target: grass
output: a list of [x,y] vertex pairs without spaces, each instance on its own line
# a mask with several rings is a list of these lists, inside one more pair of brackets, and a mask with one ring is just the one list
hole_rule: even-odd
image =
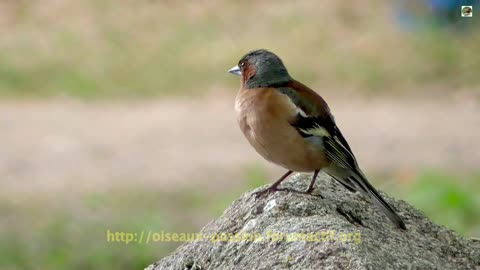
[[[400,32],[392,20],[389,2],[370,0],[360,3],[349,2],[287,1],[126,1],[101,0],[69,1],[0,1],[0,98],[32,98],[69,97],[85,99],[129,99],[170,96],[197,96],[212,91],[236,91],[239,81],[225,72],[238,61],[243,53],[255,48],[267,48],[280,54],[294,77],[321,91],[343,92],[356,91],[366,94],[385,94],[390,95],[432,92],[436,95],[456,90],[475,90],[480,68],[480,37],[477,32],[448,32],[436,29],[414,32]],[[106,230],[127,232],[158,231],[196,232],[208,221],[221,213],[242,191],[270,182],[262,168],[253,166],[246,170],[246,189],[229,191],[213,196],[194,189],[170,192],[143,187],[88,194],[41,194],[25,199],[18,193],[0,197],[0,269],[140,269],[171,252],[179,243],[127,244],[106,242]],[[383,189],[423,210],[432,220],[453,229],[466,236],[480,236],[479,174],[463,175],[432,171],[417,173],[409,184],[392,184]]]
[[180,243],[166,243],[152,242],[148,244],[116,242],[107,242],[107,231],[116,232],[140,233],[144,231],[159,232],[163,230],[167,232],[195,232],[210,219],[221,213],[208,209],[215,209],[218,204],[215,198],[210,198],[205,194],[190,192],[166,193],[159,191],[143,190],[114,191],[105,193],[78,195],[69,198],[57,197],[26,199],[20,202],[14,202],[5,200],[0,203],[3,220],[0,227],[0,269],[113,269],[141,269],[174,249]]
[[449,173],[442,173],[435,171],[424,171],[419,174],[416,180],[411,187],[403,191],[403,196],[406,201],[422,210],[429,217],[435,222],[446,226],[456,231],[465,236],[480,236],[480,198],[478,194],[480,190],[480,174],[461,175],[457,175]]
[[[220,215],[230,203],[246,190],[270,182],[261,168],[253,166],[246,171],[247,184],[242,190],[231,190],[214,196],[195,190],[183,190],[173,193],[139,187],[127,190],[114,190],[104,193],[39,195],[35,197],[23,198],[3,196],[0,202],[0,212],[2,219],[0,226],[0,269],[140,269],[161,258],[177,247],[181,243],[150,242],[149,244],[113,242],[107,242],[107,230],[114,232],[161,232],[196,232],[211,219]],[[415,181],[400,185],[402,179],[395,179],[386,191],[403,199],[425,212],[429,218],[466,236],[479,236],[480,202],[478,197],[480,174],[464,176],[435,171],[426,171],[417,173]]]
[[[315,1],[305,0],[293,4],[289,1],[240,2],[224,1],[208,2],[134,1],[93,0],[79,1],[20,1],[3,4],[5,14],[0,45],[0,97],[36,97],[69,96],[86,99],[119,98],[135,98],[180,95],[201,95],[210,91],[235,91],[239,82],[225,72],[236,63],[243,53],[255,48],[269,48],[282,56],[294,76],[323,91],[356,91],[366,93],[415,93],[419,91],[451,91],[457,89],[471,89],[480,67],[480,56],[475,52],[480,44],[478,32],[456,33],[432,30],[409,33],[399,31],[392,18],[392,8],[385,3],[372,0],[361,4],[327,3],[319,4]],[[381,12],[366,8],[374,4]]]

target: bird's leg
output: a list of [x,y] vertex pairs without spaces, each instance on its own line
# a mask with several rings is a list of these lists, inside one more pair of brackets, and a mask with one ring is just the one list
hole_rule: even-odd
[[315,183],[317,178],[317,176],[319,172],[319,170],[316,170],[313,175],[313,177],[309,186],[309,187],[306,192],[307,194],[311,194],[313,192]]
[[255,197],[259,197],[263,195],[271,192],[280,191],[284,191],[287,189],[279,189],[278,186],[294,171],[289,170],[281,177],[269,187],[265,189],[254,193]]

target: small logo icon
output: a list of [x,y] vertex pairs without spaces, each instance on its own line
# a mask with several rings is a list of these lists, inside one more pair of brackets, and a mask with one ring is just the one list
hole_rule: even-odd
[[473,11],[472,6],[461,6],[461,16],[464,17],[472,17],[473,15]]

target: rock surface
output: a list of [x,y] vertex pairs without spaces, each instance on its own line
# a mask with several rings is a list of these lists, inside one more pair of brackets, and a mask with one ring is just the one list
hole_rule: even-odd
[[[278,192],[256,199],[252,194],[255,190],[244,194],[228,208],[220,218],[212,221],[201,230],[201,238],[185,243],[170,255],[147,267],[146,269],[188,269],[192,270],[209,269],[480,269],[480,243],[473,240],[466,240],[454,232],[432,222],[421,212],[403,201],[397,201],[382,194],[387,201],[392,204],[407,225],[407,231],[398,230],[370,201],[350,192],[329,178],[325,177],[318,180],[314,196],[287,192]],[[282,185],[289,188],[302,191],[307,189],[309,176],[296,175]]]

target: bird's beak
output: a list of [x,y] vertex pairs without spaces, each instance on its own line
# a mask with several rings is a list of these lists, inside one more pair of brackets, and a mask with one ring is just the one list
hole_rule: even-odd
[[238,65],[236,66],[235,66],[228,71],[229,73],[239,76],[242,74],[240,69]]

